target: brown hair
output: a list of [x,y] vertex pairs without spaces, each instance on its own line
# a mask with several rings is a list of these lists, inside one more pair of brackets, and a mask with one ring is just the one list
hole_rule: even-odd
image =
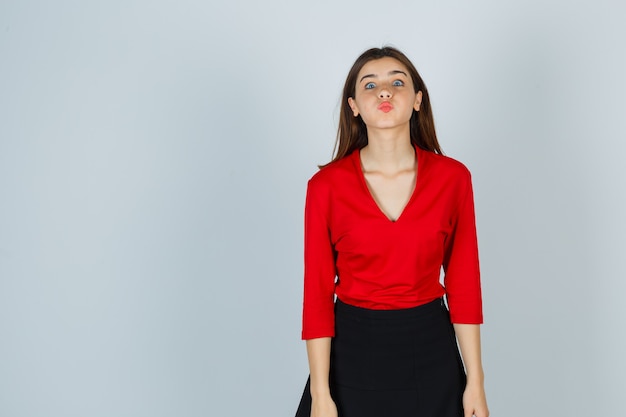
[[360,115],[355,118],[348,102],[348,98],[355,96],[356,84],[358,75],[363,66],[370,61],[388,57],[394,58],[406,67],[410,74],[414,86],[415,92],[422,91],[422,98],[419,112],[414,110],[410,120],[410,137],[412,144],[422,149],[441,154],[443,153],[437,140],[431,106],[427,89],[422,79],[411,61],[400,51],[392,47],[387,46],[382,48],[373,48],[366,51],[358,57],[349,72],[343,90],[339,125],[332,162],[341,159],[356,150],[364,147],[368,144],[367,129]]

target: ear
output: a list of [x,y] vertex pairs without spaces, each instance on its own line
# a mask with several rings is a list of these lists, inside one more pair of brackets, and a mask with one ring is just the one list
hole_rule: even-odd
[[356,117],[359,115],[359,111],[355,101],[352,97],[349,97],[348,99],[348,103],[353,112],[354,117]]
[[423,95],[421,90],[417,92],[414,107],[415,111],[419,111],[420,109],[421,104]]

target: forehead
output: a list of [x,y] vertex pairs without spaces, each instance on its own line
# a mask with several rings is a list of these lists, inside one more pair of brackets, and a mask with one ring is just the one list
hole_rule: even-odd
[[408,76],[409,72],[408,69],[399,61],[394,58],[390,57],[386,57],[374,60],[368,62],[363,66],[359,72],[357,80],[361,79],[364,75],[368,75],[372,74],[378,76],[382,76],[386,75],[390,72],[399,70],[405,72]]

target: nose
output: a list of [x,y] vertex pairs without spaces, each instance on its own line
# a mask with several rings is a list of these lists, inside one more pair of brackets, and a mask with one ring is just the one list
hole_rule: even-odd
[[386,87],[384,87],[380,90],[379,94],[379,98],[384,99],[390,99],[392,96],[391,90]]

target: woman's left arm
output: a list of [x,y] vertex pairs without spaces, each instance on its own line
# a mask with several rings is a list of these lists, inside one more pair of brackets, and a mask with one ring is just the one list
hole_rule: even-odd
[[476,324],[454,324],[455,333],[458,340],[467,376],[467,383],[463,397],[464,417],[488,417],[489,415],[484,387],[484,374],[482,366],[481,353],[480,330],[480,325]]

